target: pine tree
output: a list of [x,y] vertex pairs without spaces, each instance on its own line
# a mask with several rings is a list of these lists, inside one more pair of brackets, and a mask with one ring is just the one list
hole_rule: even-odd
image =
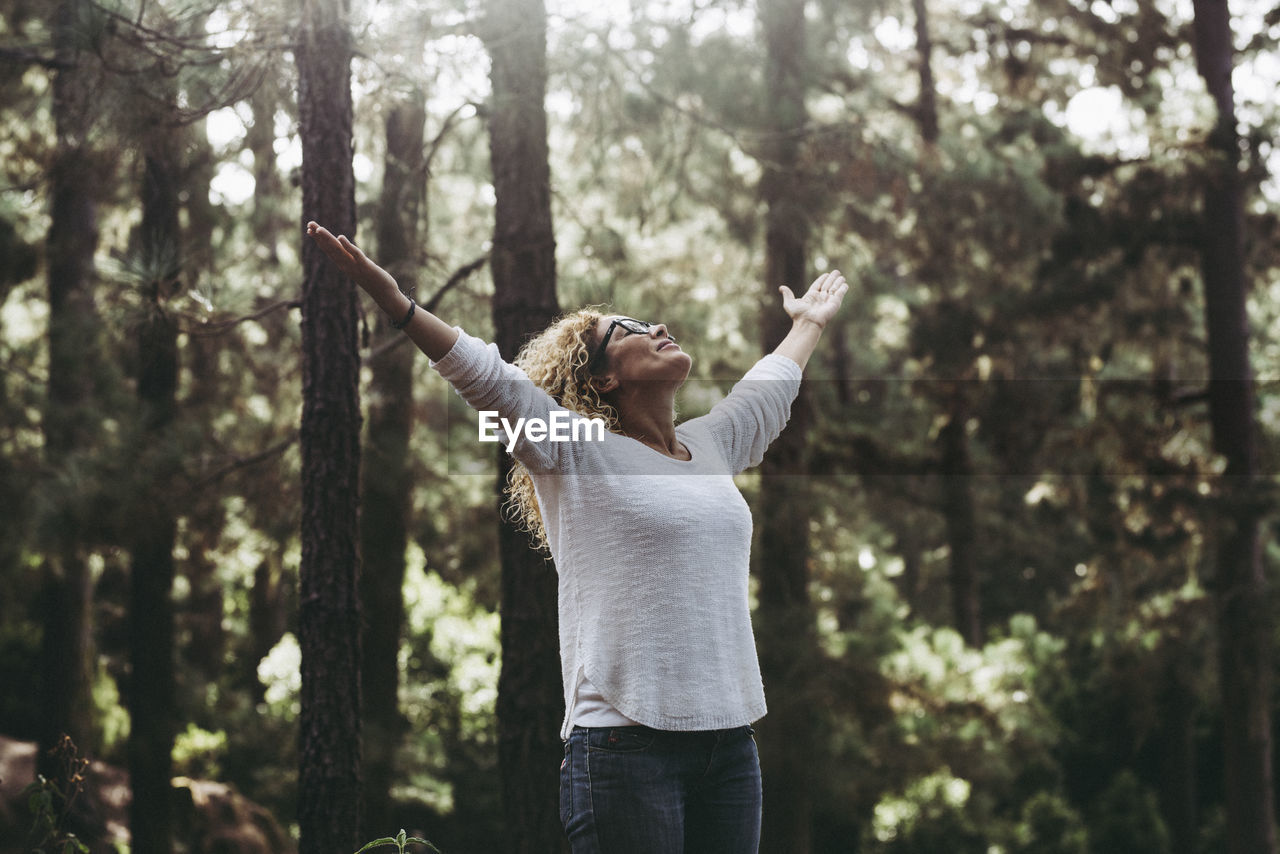
[[[816,737],[810,681],[815,671],[805,663],[816,663],[816,637],[809,591],[811,484],[807,471],[807,446],[813,421],[809,393],[802,383],[786,428],[768,451],[761,466],[762,486],[753,559],[760,586],[757,620],[762,675],[769,692],[770,714],[760,723],[760,759],[765,791],[761,849],[773,852],[805,852],[810,850],[814,752]],[[761,326],[763,352],[772,352],[786,335],[791,321],[779,307],[778,287],[785,284],[798,292],[808,284],[808,244],[812,225],[801,171],[801,153],[808,121],[805,0],[769,0],[760,4],[759,15],[766,52],[764,114],[767,130],[760,157],[762,172],[759,193],[766,206],[764,292]]]
[[[392,328],[380,311],[370,362],[368,425],[362,476],[361,546],[362,552],[361,599],[365,614],[362,649],[366,818],[366,838],[381,836],[393,828],[391,793],[397,749],[404,728],[399,706],[399,653],[404,616],[403,590],[410,509],[412,505],[410,443],[413,409],[414,347],[402,346],[403,334]],[[419,239],[420,200],[424,186],[423,139],[426,97],[418,90],[402,95],[386,112],[386,164],[378,205],[375,237],[379,260],[408,293],[415,285],[414,263]]]
[[[360,441],[359,372],[355,288],[309,239],[303,241],[303,408],[300,433],[302,456],[302,557],[300,587],[299,641],[302,653],[302,687],[300,717],[299,821],[301,854],[327,854],[357,850],[361,828],[359,639],[360,635],[358,524]],[[351,39],[346,0],[302,0],[297,51],[304,218],[323,222],[337,234],[355,235],[354,184],[352,153]]]
[[[490,0],[486,7],[482,35],[491,59],[490,157],[496,201],[491,268],[494,282],[493,313],[496,343],[504,359],[511,361],[526,338],[548,326],[559,312],[556,294],[555,240],[552,225],[546,113],[546,13],[542,0]],[[557,578],[552,564],[530,547],[527,536],[503,516],[500,523],[502,664],[497,707],[500,767],[502,771],[506,851],[545,854],[561,849],[565,843],[558,817],[558,764],[563,753],[558,732],[563,713],[557,621]],[[498,481],[500,490],[512,461],[500,452]]]
[[1253,495],[1259,475],[1253,376],[1249,358],[1248,290],[1244,264],[1244,208],[1239,163],[1239,146],[1232,80],[1233,54],[1231,21],[1226,0],[1194,0],[1194,40],[1198,68],[1217,107],[1217,121],[1209,141],[1212,158],[1203,193],[1203,218],[1200,233],[1209,369],[1209,409],[1214,449],[1227,460],[1222,500],[1218,515],[1217,580],[1219,662],[1224,733],[1224,772],[1226,787],[1227,838],[1230,854],[1267,854],[1276,850],[1273,790],[1271,714],[1271,623],[1267,610],[1260,533],[1260,509]]

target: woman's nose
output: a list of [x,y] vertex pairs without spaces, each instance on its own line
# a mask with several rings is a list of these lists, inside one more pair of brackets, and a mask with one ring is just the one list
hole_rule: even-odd
[[671,336],[665,324],[658,323],[650,327],[650,336],[656,339],[665,337],[674,341],[674,337]]

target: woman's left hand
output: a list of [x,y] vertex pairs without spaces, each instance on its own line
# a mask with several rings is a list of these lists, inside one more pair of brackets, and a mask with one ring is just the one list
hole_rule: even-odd
[[788,286],[783,285],[779,289],[783,297],[783,308],[794,322],[806,321],[814,324],[821,328],[836,314],[848,289],[848,285],[842,274],[836,269],[817,277],[803,297],[797,298]]

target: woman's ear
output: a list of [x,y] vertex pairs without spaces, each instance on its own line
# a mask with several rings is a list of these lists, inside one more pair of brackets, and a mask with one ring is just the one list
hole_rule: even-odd
[[604,394],[612,391],[619,386],[619,382],[615,376],[611,374],[603,376],[595,376],[591,378],[590,383],[597,393]]

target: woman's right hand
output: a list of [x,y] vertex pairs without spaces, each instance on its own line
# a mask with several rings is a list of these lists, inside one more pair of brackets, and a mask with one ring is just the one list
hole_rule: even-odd
[[373,262],[345,236],[336,236],[312,221],[307,223],[307,233],[342,272],[368,293],[392,322],[396,329],[402,329],[429,358],[438,362],[448,353],[458,338],[458,331],[424,308],[419,311],[409,297],[402,293],[392,275]]
[[398,284],[391,274],[368,258],[357,246],[344,236],[335,236],[326,229],[311,220],[307,225],[307,232],[315,241],[324,254],[330,258],[342,272],[368,293],[376,298],[381,293],[393,292],[399,293]]

